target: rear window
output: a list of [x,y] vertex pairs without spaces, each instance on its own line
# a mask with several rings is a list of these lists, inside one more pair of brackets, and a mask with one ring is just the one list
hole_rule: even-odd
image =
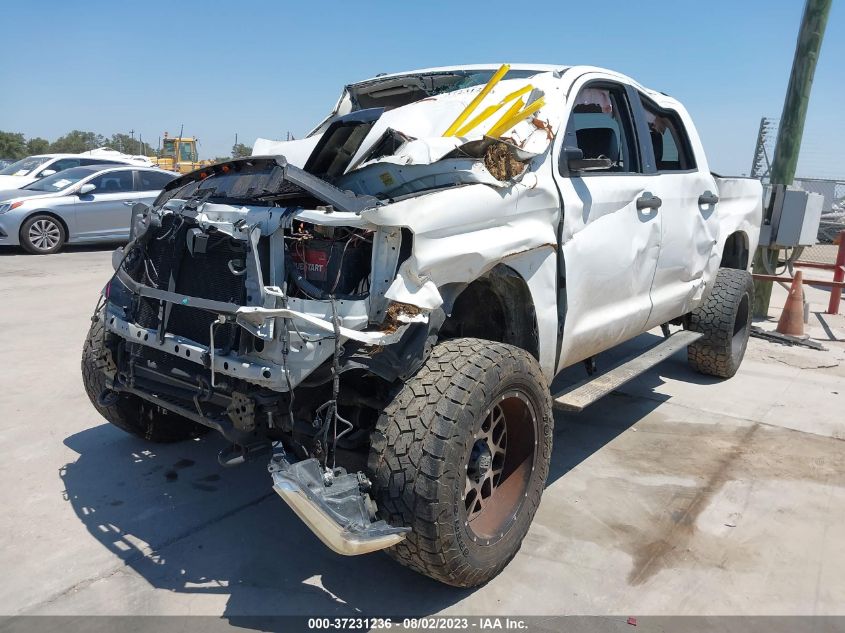
[[641,95],[641,99],[649,129],[656,165],[657,171],[683,171],[695,169],[696,165],[687,134],[679,116],[675,111],[661,108],[645,97]]

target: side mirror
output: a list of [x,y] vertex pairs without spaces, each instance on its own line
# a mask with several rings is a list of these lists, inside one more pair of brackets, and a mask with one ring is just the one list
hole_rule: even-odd
[[51,176],[59,172],[55,171],[57,170],[50,169],[46,169],[41,172],[40,171],[39,178],[41,178]]
[[88,194],[92,192],[96,189],[95,185],[91,183],[85,183],[77,190],[77,195],[84,195]]
[[580,148],[568,146],[563,149],[562,159],[566,161],[567,169],[571,172],[607,169],[612,166],[612,161],[607,158],[600,158],[584,159],[583,152]]

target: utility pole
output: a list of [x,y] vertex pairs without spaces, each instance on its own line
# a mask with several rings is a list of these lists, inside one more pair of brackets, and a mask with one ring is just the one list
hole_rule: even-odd
[[[771,169],[770,181],[772,185],[778,184],[791,185],[795,175],[813,78],[827,22],[832,0],[806,0],[796,45],[792,68],[784,102]],[[772,282],[755,281],[755,297],[753,313],[755,317],[767,318],[772,286]],[[754,261],[753,271],[760,273],[764,272],[759,248]]]

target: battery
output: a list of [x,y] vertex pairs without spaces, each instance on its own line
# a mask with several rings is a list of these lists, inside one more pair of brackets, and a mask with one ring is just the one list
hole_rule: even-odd
[[291,256],[300,273],[305,279],[325,293],[340,295],[353,294],[370,272],[371,245],[363,241],[355,244],[346,241],[311,239],[292,248]]

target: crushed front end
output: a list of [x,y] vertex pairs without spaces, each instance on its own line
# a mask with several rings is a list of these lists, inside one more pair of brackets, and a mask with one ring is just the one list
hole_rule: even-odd
[[[165,421],[173,415],[218,431],[232,443],[218,458],[229,466],[260,454],[269,455],[274,488],[325,544],[339,553],[354,554],[389,547],[404,538],[408,530],[379,520],[366,473],[373,429],[389,403],[426,360],[439,338],[479,332],[487,321],[472,319],[467,326],[449,312],[463,289],[494,269],[525,270],[542,285],[552,287],[554,223],[559,198],[549,182],[538,179],[558,122],[553,108],[543,106],[560,88],[557,73],[540,73],[527,82],[501,79],[508,69],[505,65],[482,87],[462,88],[457,84],[418,100],[416,75],[384,90],[406,92],[407,101],[336,112],[307,142],[265,143],[273,153],[309,150],[301,168],[278,156],[253,156],[203,168],[171,182],[151,207],[134,209],[130,244],[115,253],[115,273],[104,294],[102,356],[96,357],[97,391],[85,387],[100,410],[131,401]],[[481,97],[491,102],[482,115],[468,118]],[[479,121],[501,109],[482,126]]]
[[173,181],[151,208],[136,209],[130,244],[115,253],[115,274],[105,290],[104,320],[109,361],[103,366],[108,378],[102,401],[133,395],[164,410],[217,430],[233,444],[219,456],[221,463],[231,466],[259,454],[273,455],[270,468],[276,490],[327,545],[339,553],[353,554],[391,546],[408,531],[377,520],[364,470],[371,429],[389,395],[391,383],[416,370],[429,330],[429,315],[413,307],[390,303],[385,294],[409,248],[409,235],[396,228],[374,226],[361,219],[360,211],[378,204],[378,199],[344,192],[276,157],[253,157],[217,165]]

